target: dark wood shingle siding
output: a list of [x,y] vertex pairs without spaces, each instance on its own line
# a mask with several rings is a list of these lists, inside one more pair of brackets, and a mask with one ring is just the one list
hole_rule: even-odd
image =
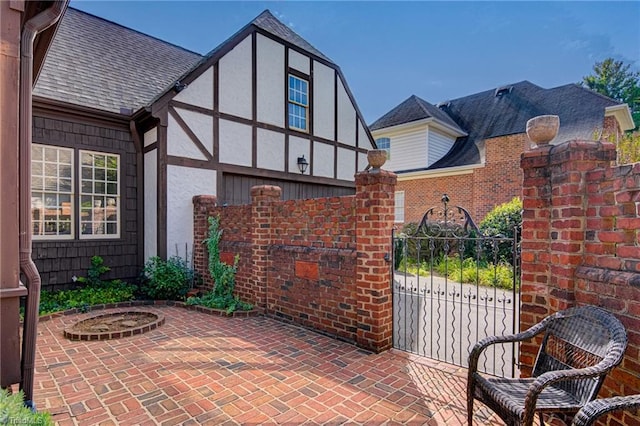
[[[133,280],[139,275],[142,265],[138,263],[137,241],[142,225],[137,223],[136,153],[130,132],[124,127],[120,129],[112,127],[74,121],[39,116],[35,110],[33,124],[33,143],[87,150],[98,151],[120,155],[120,171],[121,221],[120,238],[95,240],[79,239],[77,234],[72,240],[33,240],[33,258],[41,274],[43,289],[58,289],[73,285],[72,277],[86,276],[92,256],[101,256],[111,270],[103,276],[107,279],[116,279]],[[73,164],[76,179],[75,192],[78,192],[78,162]],[[77,221],[78,201],[76,198],[74,209],[74,220]]]

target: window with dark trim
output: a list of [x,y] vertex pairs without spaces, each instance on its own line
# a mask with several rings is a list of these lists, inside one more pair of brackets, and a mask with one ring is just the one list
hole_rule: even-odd
[[288,126],[293,129],[300,130],[305,132],[309,130],[308,124],[309,116],[309,81],[289,73],[288,80]]

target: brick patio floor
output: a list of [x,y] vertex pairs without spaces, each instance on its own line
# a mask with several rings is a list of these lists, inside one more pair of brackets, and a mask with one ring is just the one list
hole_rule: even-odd
[[[165,314],[166,324],[143,335],[108,341],[76,342],[67,340],[62,334],[63,328],[79,320],[105,311],[59,317],[39,323],[34,398],[38,408],[52,413],[56,422],[62,425],[100,425],[299,424],[404,424],[453,425],[466,423],[465,393],[466,389],[465,369],[428,360],[415,358],[394,350],[379,354],[367,353],[352,345],[300,328],[263,317],[241,318],[222,318],[180,308],[155,306],[129,309],[156,311]],[[483,406],[475,410],[475,425],[498,424]]]

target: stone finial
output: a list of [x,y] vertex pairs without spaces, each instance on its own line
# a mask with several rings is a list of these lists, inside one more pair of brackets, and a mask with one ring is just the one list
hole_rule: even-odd
[[367,151],[367,157],[369,165],[367,169],[371,168],[370,172],[378,172],[387,159],[387,151],[384,149],[376,149]]
[[558,132],[560,120],[558,115],[541,115],[528,120],[526,126],[526,132],[530,140],[534,143],[539,146],[545,145],[555,138]]

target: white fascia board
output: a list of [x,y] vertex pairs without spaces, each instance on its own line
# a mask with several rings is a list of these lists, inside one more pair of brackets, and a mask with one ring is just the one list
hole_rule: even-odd
[[605,116],[611,116],[615,117],[623,131],[631,130],[635,128],[635,125],[632,117],[631,112],[627,104],[626,103],[607,107],[605,109]]
[[396,172],[398,181],[407,181],[412,180],[433,178],[446,177],[470,174],[476,169],[483,168],[486,164],[475,164],[473,165],[469,165],[452,167],[439,169],[415,171],[416,172],[398,173]]
[[460,137],[467,136],[467,133],[461,131],[439,120],[430,117],[428,118],[414,121],[371,131],[373,137],[376,139],[381,136],[387,136],[394,133],[401,133],[407,131],[413,130],[418,127],[431,125],[440,130],[455,137]]

